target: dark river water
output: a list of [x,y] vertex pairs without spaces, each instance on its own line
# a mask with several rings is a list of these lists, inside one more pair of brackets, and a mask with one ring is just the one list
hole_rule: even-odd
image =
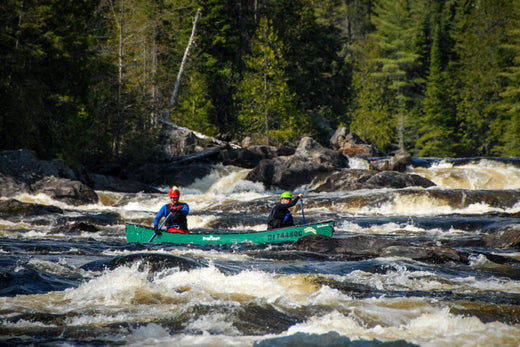
[[[520,159],[475,159],[469,160],[418,159],[408,170],[436,182],[437,186],[432,188],[385,189],[313,194],[312,187],[302,187],[295,192],[305,192],[304,209],[306,223],[332,219],[336,221],[335,239],[362,235],[449,247],[469,254],[469,263],[417,261],[406,257],[384,256],[350,258],[290,250],[290,245],[231,245],[219,247],[181,246],[166,244],[127,244],[124,232],[125,222],[151,225],[156,212],[167,200],[168,187],[161,187],[165,194],[129,194],[99,191],[99,204],[75,207],[55,201],[44,195],[21,195],[14,197],[19,201],[58,207],[62,212],[47,212],[29,216],[0,214],[0,345],[95,346],[107,345],[240,346],[520,346],[520,251],[516,249],[495,249],[482,246],[481,238],[496,231],[520,229]],[[190,204],[189,229],[264,230],[267,214],[280,195],[280,191],[266,191],[262,185],[245,181],[246,169],[217,166],[209,176],[188,187],[181,187],[181,200]],[[96,226],[98,230],[79,231],[69,226],[78,223]],[[302,223],[301,206],[294,206],[293,214],[297,223]],[[351,165],[363,169],[368,163],[352,159]]]

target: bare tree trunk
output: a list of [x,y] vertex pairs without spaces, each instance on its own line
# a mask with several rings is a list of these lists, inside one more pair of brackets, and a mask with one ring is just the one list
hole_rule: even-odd
[[168,107],[164,120],[168,120],[172,108],[179,88],[180,82],[184,69],[187,58],[188,57],[190,48],[193,43],[196,32],[196,25],[201,11],[202,10],[198,9],[195,17],[191,35],[186,49],[183,58],[174,88]]
[[157,89],[158,91],[157,80],[157,45],[156,41],[157,31],[157,17],[156,0],[153,0],[153,21],[152,44],[152,124],[154,124],[157,118],[158,100]]
[[123,111],[122,98],[124,58],[124,16],[124,0],[120,0],[120,7],[119,30],[119,52],[118,81],[118,87],[117,110],[117,116],[115,136],[114,143],[114,152],[115,156],[118,156],[120,151],[121,134],[124,116]]

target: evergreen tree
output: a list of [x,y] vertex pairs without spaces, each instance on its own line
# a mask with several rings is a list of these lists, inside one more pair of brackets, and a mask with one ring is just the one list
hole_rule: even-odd
[[440,23],[437,23],[430,58],[430,74],[428,78],[427,87],[423,104],[423,110],[424,114],[419,121],[420,127],[420,138],[417,140],[418,156],[445,156],[449,157],[454,155],[453,149],[455,139],[452,118],[454,114],[449,101],[447,84],[442,69],[440,43]]
[[260,21],[256,34],[251,43],[251,55],[247,56],[245,64],[248,70],[244,73],[244,77],[238,86],[237,99],[240,106],[239,119],[243,134],[265,133],[265,143],[269,145],[271,136],[279,140],[287,140],[302,129],[296,125],[296,113],[292,105],[293,94],[289,92],[284,71],[286,64],[282,52],[282,45],[273,29],[272,22],[263,17]]
[[359,49],[355,51],[354,56],[357,62],[356,67],[356,73],[354,76],[354,86],[356,95],[351,130],[370,143],[375,143],[379,149],[386,151],[389,147],[395,134],[395,121],[390,110],[395,106],[393,104],[394,100],[393,93],[387,88],[387,84],[382,79],[373,77],[379,69],[379,65],[376,58],[380,55],[380,50],[378,45],[374,42],[375,38],[371,37],[366,41],[358,44]]
[[505,78],[504,88],[500,93],[501,100],[496,105],[499,112],[499,116],[496,122],[492,123],[492,128],[497,144],[494,148],[494,152],[509,156],[520,156],[520,1],[515,0],[511,9],[510,19],[507,23],[506,30],[506,38],[501,46],[502,52],[506,66],[500,76]]
[[[405,150],[406,135],[405,131],[408,124],[419,84],[423,83],[422,79],[415,74],[418,57],[414,43],[418,34],[416,26],[412,21],[411,11],[406,0],[391,1],[387,0],[380,0],[375,7],[376,15],[373,19],[376,29],[371,35],[373,43],[377,45],[379,54],[373,58],[375,62],[361,62],[376,68],[367,78],[376,80],[370,82],[370,86],[380,85],[381,87],[369,87],[374,91],[378,89],[385,94],[380,94],[381,101],[386,103],[383,107],[379,107],[379,112],[389,112],[386,116],[380,114],[379,119],[388,119],[387,123],[395,127],[395,134],[387,133],[397,145],[397,150]],[[362,100],[358,100],[356,114],[369,114],[373,109],[372,104],[365,96]],[[393,98],[387,98],[387,90],[393,91]],[[383,144],[387,141],[378,141]],[[378,119],[375,123],[381,122]]]
[[331,131],[335,130],[338,124],[350,124],[350,118],[348,110],[352,95],[351,86],[352,80],[350,64],[346,62],[341,54],[342,46],[340,31],[332,25],[317,24],[314,8],[311,0],[273,0],[265,10],[273,20],[273,24],[283,44],[283,54],[288,64],[286,70],[289,88],[295,95],[297,108],[301,114],[309,115],[312,119],[316,132],[320,133],[322,142],[328,142]]
[[458,56],[455,69],[457,98],[457,116],[460,123],[460,130],[461,138],[459,155],[468,156],[481,156],[492,155],[495,147],[496,137],[491,134],[493,125],[499,118],[499,111],[495,105],[501,100],[502,83],[500,75],[504,68],[501,45],[506,38],[506,25],[515,11],[511,0],[481,1],[474,0],[468,10],[465,6],[460,10],[467,11],[463,24],[459,29],[457,36],[456,52]]

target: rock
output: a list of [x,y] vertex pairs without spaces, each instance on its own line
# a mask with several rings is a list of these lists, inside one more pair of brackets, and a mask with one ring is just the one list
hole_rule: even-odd
[[404,152],[400,152],[389,159],[384,159],[372,161],[370,163],[370,168],[374,170],[381,171],[397,171],[402,172],[406,171],[407,166],[412,163],[412,157],[410,153]]
[[57,178],[53,176],[48,176],[31,185],[30,188],[31,192],[36,193],[43,193],[48,195],[52,198],[72,205],[80,205],[98,203],[98,196],[91,188],[78,181],[73,181],[69,179],[61,178]]
[[34,151],[21,149],[14,151],[3,151],[0,157],[0,196],[12,196],[26,192],[30,192],[30,186],[47,176],[51,176],[73,180],[77,180],[76,176],[72,169],[65,164],[62,160],[55,160],[49,161],[39,160]]
[[217,159],[225,165],[233,165],[245,168],[254,168],[261,160],[265,158],[264,154],[248,149],[242,148],[234,149],[229,147],[224,150],[220,151]]
[[328,237],[323,235],[308,235],[300,238],[291,245],[289,249],[294,250],[311,252],[328,253],[334,251],[338,248],[340,244],[340,240],[335,238]]
[[159,190],[146,184],[137,181],[131,180],[124,180],[114,176],[104,175],[90,173],[87,175],[90,188],[91,187],[95,190],[101,190],[117,192],[136,193],[140,192],[151,193],[156,193],[160,192]]
[[315,190],[317,192],[327,192],[351,190],[366,189],[391,188],[401,188],[417,186],[427,188],[435,185],[435,183],[419,175],[390,171],[379,172],[371,170],[351,169],[346,169],[334,173],[329,176],[322,185],[318,186]]
[[333,238],[321,235],[309,235],[300,238],[291,245],[291,249],[294,250],[336,254],[345,253],[356,255],[362,255],[370,257],[378,256],[386,247],[398,245],[404,245],[408,243],[380,238],[372,236],[367,236],[359,235],[341,239]]
[[510,229],[505,230],[501,230],[485,236],[482,239],[486,246],[492,248],[520,248],[520,230]]
[[348,159],[340,153],[323,147],[313,139],[305,136],[301,141],[296,150],[296,154],[289,156],[281,156],[270,159],[263,159],[246,177],[245,179],[256,182],[261,182],[267,187],[279,187],[285,189],[291,189],[304,184],[308,184],[318,179],[324,178],[333,171],[348,166]]
[[184,164],[180,164],[172,161],[159,163],[153,162],[146,163],[128,172],[128,178],[133,181],[141,182],[148,185],[155,186],[163,186],[161,185],[171,186],[175,185],[180,186],[187,186],[193,183],[196,179],[200,179],[210,174],[212,170],[212,166],[209,162],[199,161]]
[[383,249],[380,256],[389,257],[403,257],[421,261],[426,261],[436,263],[445,263],[450,261],[467,264],[469,263],[469,257],[467,253],[459,252],[449,248],[433,246],[421,246],[407,245],[405,246],[390,246]]
[[193,132],[186,129],[175,129],[167,126],[163,126],[159,134],[159,142],[160,152],[169,157],[179,156],[183,155],[187,155],[194,152],[195,146],[195,140],[196,138]]
[[91,233],[100,231],[101,230],[94,225],[86,222],[74,222],[76,223],[71,223],[65,226],[62,226],[54,230],[55,232],[68,233],[86,232],[90,232]]
[[56,213],[57,214],[62,214],[63,210],[57,207],[37,204],[24,203],[14,199],[7,200],[0,200],[0,214],[8,215],[27,216],[50,214]]
[[375,146],[367,144],[356,134],[350,131],[344,127],[339,127],[336,131],[331,138],[330,141],[332,148],[350,157],[360,156],[363,157],[369,157],[380,156],[385,155],[378,150]]
[[314,252],[338,255],[361,255],[367,258],[380,257],[403,257],[423,261],[436,263],[455,262],[468,264],[469,258],[468,253],[459,252],[450,248],[427,245],[414,245],[409,242],[382,238],[373,236],[355,236],[346,238],[338,239],[320,235],[309,235],[301,238],[291,245],[291,250]]
[[166,254],[148,253],[136,253],[138,254],[133,254],[114,257],[108,261],[96,261],[83,265],[82,269],[94,271],[98,270],[98,272],[107,268],[111,270],[123,266],[131,266],[137,262],[139,265],[138,270],[143,271],[147,268],[154,272],[160,271],[171,268],[178,268],[183,271],[189,270],[202,267],[200,263],[190,258]]

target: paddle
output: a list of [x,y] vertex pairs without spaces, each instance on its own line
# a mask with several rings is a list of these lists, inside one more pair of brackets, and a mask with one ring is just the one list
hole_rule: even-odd
[[305,225],[306,224],[305,219],[304,211],[303,202],[303,198],[300,197],[301,204],[301,208],[303,220],[303,224]]
[[[171,216],[172,212],[170,212],[158,228],[159,231],[166,222],[169,218]],[[155,231],[154,234],[150,239],[148,242],[148,243],[152,242],[152,241],[157,235],[157,234]]]

